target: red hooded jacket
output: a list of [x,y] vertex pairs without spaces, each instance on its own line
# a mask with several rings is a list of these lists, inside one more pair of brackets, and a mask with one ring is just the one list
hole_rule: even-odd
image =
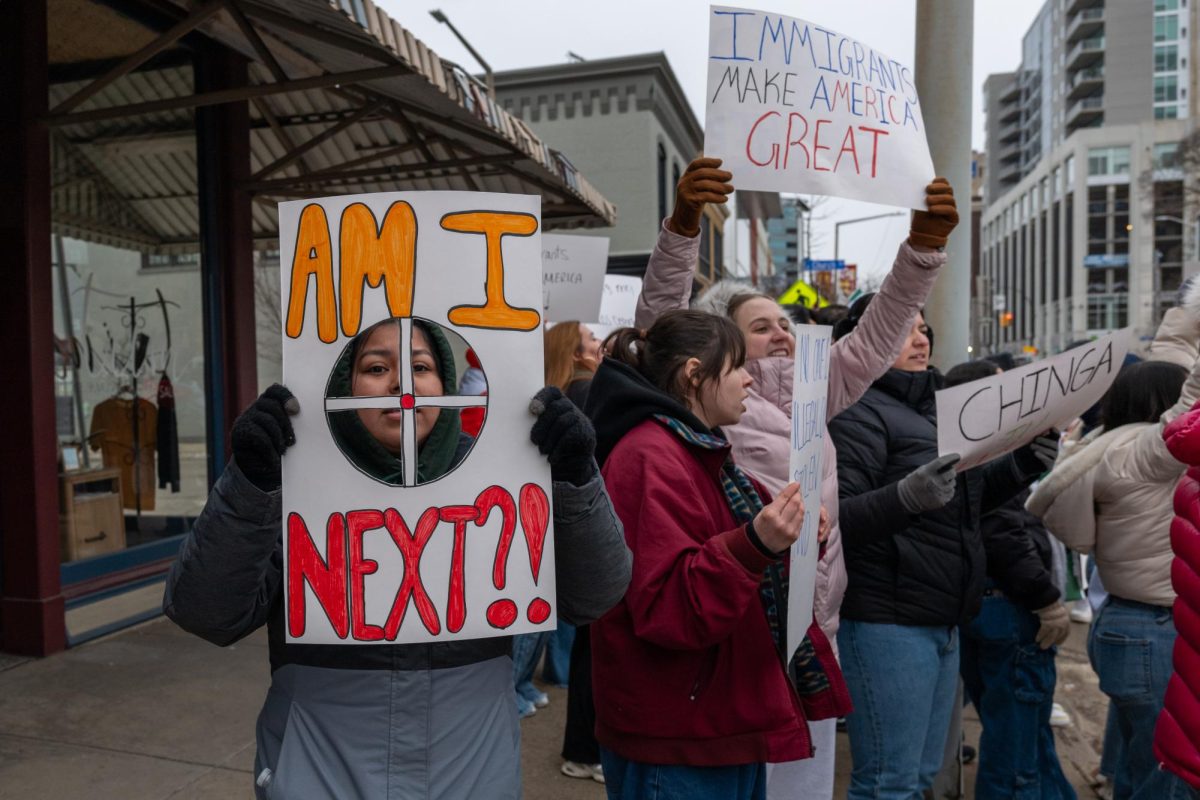
[[758,589],[770,560],[749,540],[745,526],[736,523],[720,484],[720,470],[730,452],[692,446],[657,422],[647,419],[622,436],[604,462],[603,476],[633,555],[633,577],[623,601],[591,627],[597,740],[611,751],[637,762],[715,766],[798,760],[813,755],[806,719],[830,718],[850,710],[849,696],[829,645],[815,622],[809,630],[823,682],[802,699],[792,686],[777,655]]
[[1162,711],[1157,722],[1154,744],[1155,755],[1163,765],[1195,787],[1200,788],[1200,403],[1168,425],[1163,434],[1168,448],[1177,459],[1190,466],[1174,493],[1174,516],[1170,534],[1174,557],[1171,569],[1172,586],[1177,595],[1174,604],[1174,621],[1178,635],[1174,646],[1173,659],[1174,672],[1169,682]]

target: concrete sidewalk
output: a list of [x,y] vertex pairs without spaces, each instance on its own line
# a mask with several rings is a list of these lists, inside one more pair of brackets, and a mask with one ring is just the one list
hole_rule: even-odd
[[[160,619],[43,660],[22,660],[0,656],[0,798],[159,800],[163,798],[252,798],[253,725],[269,681],[265,631],[227,649],[215,648]],[[1094,797],[1086,782],[1097,763],[1106,705],[1082,650],[1086,626],[1073,625],[1072,637],[1059,658],[1059,698],[1076,719],[1074,727],[1059,730],[1059,751],[1068,774],[1082,798]],[[604,800],[604,789],[593,781],[566,778],[559,773],[559,752],[565,712],[565,691],[550,687],[551,705],[522,723],[523,749],[522,764],[526,800]],[[839,797],[843,797],[849,768],[849,753],[844,735],[839,735]],[[979,727],[968,708],[967,741],[977,742]],[[975,775],[968,766],[966,781],[969,789]]]

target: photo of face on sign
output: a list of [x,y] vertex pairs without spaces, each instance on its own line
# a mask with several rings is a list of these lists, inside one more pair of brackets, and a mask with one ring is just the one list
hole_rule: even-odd
[[[468,345],[459,334],[429,320],[388,318],[362,331],[349,342],[336,362],[326,390],[327,414],[331,432],[339,449],[363,474],[390,486],[412,485],[411,477],[406,479],[405,462],[416,457],[415,485],[440,480],[456,468],[468,454],[486,416],[487,388],[483,368],[473,366],[473,385],[460,394],[459,381],[468,368]],[[356,401],[354,410],[341,410],[339,399],[380,397],[381,403],[367,407]],[[415,453],[406,454],[405,439],[415,441]]]

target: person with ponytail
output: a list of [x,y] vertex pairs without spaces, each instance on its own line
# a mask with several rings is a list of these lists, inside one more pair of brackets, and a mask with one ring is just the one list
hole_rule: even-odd
[[791,659],[787,631],[788,554],[807,513],[796,483],[786,484],[773,500],[764,486],[737,466],[721,430],[741,419],[752,380],[745,369],[746,343],[734,321],[702,312],[681,310],[664,313],[648,330],[621,329],[610,340],[612,357],[604,360],[593,379],[586,408],[597,430],[597,459],[633,556],[633,578],[622,602],[592,626],[593,671],[597,733],[609,800],[636,800],[647,796],[760,800],[766,797],[766,763],[809,758],[813,752],[806,719],[833,718],[848,711],[848,694],[828,641],[815,623]]

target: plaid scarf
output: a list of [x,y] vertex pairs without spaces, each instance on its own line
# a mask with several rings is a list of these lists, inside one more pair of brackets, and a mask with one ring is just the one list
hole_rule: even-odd
[[[775,560],[766,569],[759,587],[759,595],[768,623],[774,646],[781,663],[785,663],[789,576],[784,561]],[[762,499],[748,475],[734,463],[731,457],[727,457],[721,468],[721,485],[728,505],[736,521],[743,524],[751,522],[763,507]],[[800,696],[819,694],[830,688],[829,679],[818,659],[815,649],[809,637],[805,635],[786,670]],[[725,439],[709,434],[698,433],[677,419],[657,413],[654,418],[690,445],[706,450],[720,450],[730,447]]]

